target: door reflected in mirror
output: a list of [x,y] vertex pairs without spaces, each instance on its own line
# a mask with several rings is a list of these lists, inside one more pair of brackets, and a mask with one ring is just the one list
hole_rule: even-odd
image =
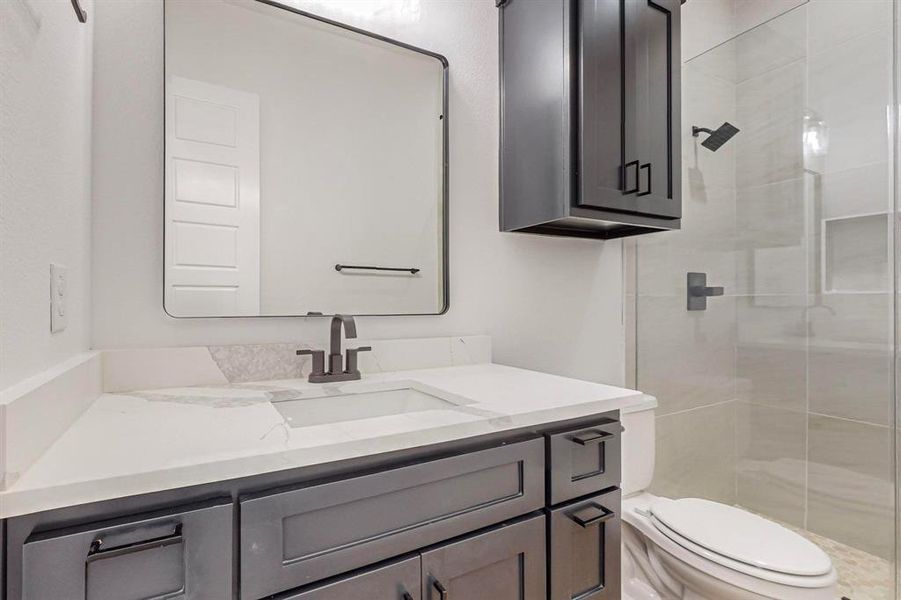
[[284,7],[253,0],[165,0],[165,309],[174,317],[271,316],[322,314],[440,314],[447,309],[447,62],[441,56]]

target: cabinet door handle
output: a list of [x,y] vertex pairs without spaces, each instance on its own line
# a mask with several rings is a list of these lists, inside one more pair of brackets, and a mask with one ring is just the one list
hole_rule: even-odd
[[436,579],[433,583],[433,586],[439,595],[439,600],[449,600],[449,593],[446,588],[441,582]]
[[152,549],[159,548],[182,543],[183,541],[181,524],[177,524],[172,534],[152,538],[109,548],[104,548],[104,538],[100,537],[96,538],[91,544],[86,559],[87,562],[91,562],[104,559],[117,557],[142,551]]
[[614,434],[606,431],[594,430],[582,432],[572,435],[571,440],[575,443],[584,446],[591,443],[600,442],[612,437],[614,437]]
[[597,524],[605,522],[611,519],[615,516],[614,512],[600,505],[592,504],[575,512],[571,515],[571,519],[579,525],[584,528]]
[[[638,192],[639,188],[639,184],[638,180],[639,176],[639,160],[634,160],[623,166],[621,171],[622,175],[622,183],[621,187],[623,195],[626,195]],[[635,173],[635,188],[627,188],[628,182],[629,168],[634,166],[636,168]]]
[[413,596],[408,592],[404,591],[406,592],[403,593],[402,600],[414,600]]
[[636,186],[640,188],[640,172],[646,169],[647,171],[647,187],[646,191],[637,193],[637,196],[645,196],[651,194],[652,187],[651,186],[651,163],[647,163],[640,166],[636,181]]

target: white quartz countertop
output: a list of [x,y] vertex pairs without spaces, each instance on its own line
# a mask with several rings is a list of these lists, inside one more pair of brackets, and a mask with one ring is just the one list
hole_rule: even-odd
[[[365,375],[362,382],[314,385],[300,379],[102,394],[18,480],[0,494],[0,518],[92,502],[413,448],[586,416],[616,409],[626,411],[654,407],[657,401],[641,392],[488,363]],[[431,410],[291,428],[271,401],[299,399],[316,391],[337,395],[361,389],[411,385],[459,402],[459,410]]]

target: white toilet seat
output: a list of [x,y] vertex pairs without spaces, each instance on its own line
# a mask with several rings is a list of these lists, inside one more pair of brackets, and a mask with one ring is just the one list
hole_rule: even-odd
[[827,573],[820,575],[793,575],[756,567],[716,553],[675,532],[650,514],[649,507],[657,498],[646,494],[634,498],[624,499],[621,519],[636,530],[674,563],[678,563],[732,587],[749,592],[757,597],[786,599],[795,598],[813,599],[830,598],[837,581],[837,574],[831,565]]
[[798,576],[760,568],[730,558],[713,552],[708,549],[698,545],[674,532],[652,515],[650,519],[653,524],[661,533],[687,550],[705,559],[756,579],[794,587],[823,587],[823,582],[834,578],[830,572],[817,576]]
[[681,545],[725,566],[768,580],[779,575],[811,577],[826,575],[832,570],[831,560],[823,550],[797,533],[770,520],[736,507],[698,498],[667,499],[659,498],[651,504],[649,509],[652,521],[663,533]]

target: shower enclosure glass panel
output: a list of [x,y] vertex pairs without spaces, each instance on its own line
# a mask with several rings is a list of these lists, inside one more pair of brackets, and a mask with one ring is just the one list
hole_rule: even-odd
[[[843,594],[851,598],[894,598],[895,524],[895,404],[893,387],[895,254],[893,250],[895,155],[893,148],[894,1],[890,0],[810,0],[687,61],[683,66],[683,230],[646,236],[627,243],[627,300],[635,387],[658,397],[656,493],[676,497],[696,496],[738,505],[788,525],[819,543],[832,557],[840,573]],[[707,310],[687,311],[688,272],[707,273],[707,287],[723,286],[724,295],[707,297]],[[702,144],[709,134],[692,135],[692,126],[716,130],[727,122],[740,130],[713,150]],[[698,15],[685,8],[684,23]]]

